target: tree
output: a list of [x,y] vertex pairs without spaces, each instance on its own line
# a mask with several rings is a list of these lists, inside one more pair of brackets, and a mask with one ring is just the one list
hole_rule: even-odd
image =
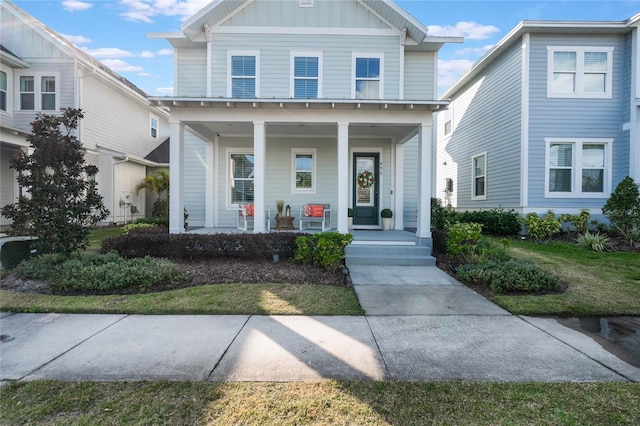
[[109,215],[98,192],[95,177],[98,171],[96,166],[85,164],[81,143],[74,134],[83,115],[81,109],[63,109],[61,116],[38,114],[32,125],[32,134],[27,137],[34,152],[30,155],[21,151],[18,156],[10,161],[11,167],[18,171],[18,182],[22,190],[17,203],[5,206],[1,211],[2,215],[13,221],[11,233],[15,235],[25,234],[39,238],[39,242],[45,249],[68,256],[72,253],[88,247],[88,227],[97,224]]
[[167,198],[168,196],[170,177],[168,171],[164,169],[160,169],[155,172],[146,176],[135,188],[136,193],[144,189],[150,190],[156,194],[157,194],[159,198]]
[[603,215],[609,219],[611,224],[612,228],[616,229],[626,238],[631,239],[632,233],[636,231],[640,228],[640,191],[638,186],[631,177],[627,176],[619,183],[609,199],[602,208]]

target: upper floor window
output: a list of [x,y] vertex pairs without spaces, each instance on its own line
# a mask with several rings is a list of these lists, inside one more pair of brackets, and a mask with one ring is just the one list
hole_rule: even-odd
[[383,66],[382,55],[354,55],[353,64],[354,79],[353,84],[353,97],[356,99],[382,99],[383,87]]
[[291,97],[296,98],[319,98],[321,95],[321,56],[309,54],[305,55],[292,53],[292,90]]
[[452,131],[452,105],[449,105],[448,109],[443,112],[444,124],[444,136],[449,135]]
[[230,91],[229,96],[235,98],[256,98],[259,92],[258,87],[258,56],[253,54],[232,54],[230,56]]
[[7,82],[7,75],[4,71],[0,71],[0,110],[7,112],[7,93],[8,89]]
[[548,97],[608,98],[612,97],[612,63],[613,47],[608,48],[592,47],[548,47]]
[[545,171],[547,184],[545,196],[550,197],[565,197],[569,196],[592,197],[605,197],[610,193],[611,171],[611,148],[612,140],[580,139],[571,140],[567,139],[547,139],[547,166]]
[[151,115],[150,122],[150,136],[154,138],[157,138],[158,136],[158,120],[156,117],[152,116]]
[[293,183],[292,192],[300,192],[311,193],[315,191],[315,167],[316,149],[292,149],[293,175]]
[[53,75],[44,75],[21,75],[19,78],[19,87],[20,91],[19,106],[20,110],[29,111],[58,110],[57,80],[57,76]]
[[472,157],[472,199],[477,200],[486,200],[486,171],[487,173],[486,164],[486,152],[485,152]]

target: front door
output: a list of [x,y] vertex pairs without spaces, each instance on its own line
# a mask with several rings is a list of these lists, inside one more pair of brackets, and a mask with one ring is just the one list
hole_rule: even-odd
[[379,153],[354,153],[353,178],[353,211],[354,209],[353,222],[354,226],[379,226]]

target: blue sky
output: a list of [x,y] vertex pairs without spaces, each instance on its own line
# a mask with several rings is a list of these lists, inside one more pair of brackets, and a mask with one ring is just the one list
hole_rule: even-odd
[[[77,45],[153,96],[171,95],[173,82],[173,59],[169,43],[161,39],[148,39],[147,34],[151,32],[179,32],[181,22],[202,8],[209,0],[13,0],[17,5],[56,31],[66,36]],[[486,1],[474,0],[396,0],[396,3],[429,28],[430,35],[461,36],[465,38],[464,43],[447,45],[440,51],[439,80],[441,90],[449,86],[480,57],[522,20],[626,20],[640,11],[640,0],[609,0],[589,1],[567,0],[534,1],[518,0]]]

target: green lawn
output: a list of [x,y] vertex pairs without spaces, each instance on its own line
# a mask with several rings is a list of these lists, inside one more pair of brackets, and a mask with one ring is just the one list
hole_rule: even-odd
[[92,229],[89,234],[89,245],[87,248],[88,251],[93,251],[97,252],[100,251],[101,245],[102,240],[108,237],[120,235],[123,233],[122,227],[118,226],[119,227],[103,227]]
[[104,424],[108,425],[141,424],[190,425],[292,425],[299,424],[332,425],[336,424],[351,425],[493,424],[498,425],[533,424],[576,425],[636,425],[640,423],[640,384],[598,383],[491,383],[346,382],[330,381],[310,383],[260,383],[144,382],[116,383],[36,381],[9,385],[1,389],[0,404],[2,424],[77,425]]
[[512,255],[532,261],[555,273],[568,287],[566,293],[538,296],[531,295],[521,296],[495,296],[494,302],[515,314],[522,315],[596,316],[629,315],[640,315],[640,255],[636,253],[622,252],[595,252],[580,248],[572,244],[556,242],[539,243],[526,241],[513,241],[509,249]]

